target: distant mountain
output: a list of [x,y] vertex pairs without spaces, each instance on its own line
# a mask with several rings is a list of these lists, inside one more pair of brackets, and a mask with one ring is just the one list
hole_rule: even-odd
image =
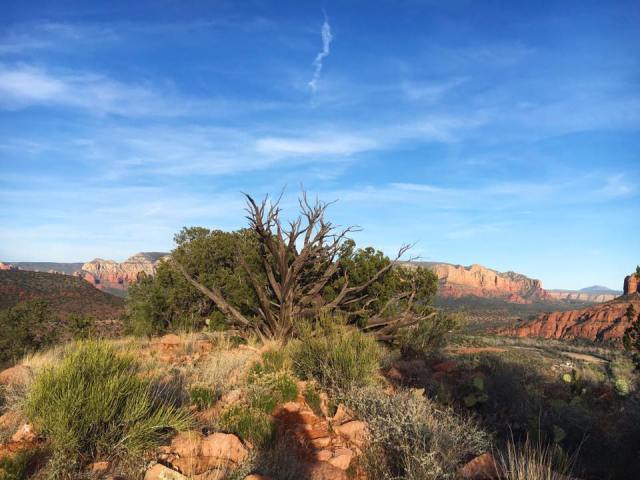
[[168,257],[169,253],[159,252],[142,252],[128,258],[123,262],[119,263],[112,260],[95,259],[82,265],[81,270],[78,275],[98,289],[104,290],[116,294],[124,294],[132,283],[135,283],[139,275],[143,273],[147,275],[154,275],[158,264]]
[[119,321],[120,316],[124,311],[124,300],[96,289],[78,277],[63,274],[17,270],[2,270],[0,274],[0,309],[9,308],[27,300],[43,300],[60,319],[64,320],[72,313],[83,315],[92,315],[96,320],[105,321]]
[[586,287],[579,290],[580,292],[591,293],[608,293],[613,294],[620,295],[624,292],[605,287],[607,286],[593,285],[595,286]]
[[63,263],[51,262],[4,262],[5,264],[20,270],[55,273],[62,273],[68,275],[72,275],[80,271],[83,264],[82,262]]
[[57,273],[76,276],[85,280],[96,288],[120,296],[124,296],[130,284],[135,282],[139,274],[143,272],[149,275],[154,275],[158,263],[170,254],[164,252],[141,252],[120,263],[110,260],[97,258],[88,262],[59,263],[55,262],[8,262],[0,263],[0,270],[17,270],[38,272]]

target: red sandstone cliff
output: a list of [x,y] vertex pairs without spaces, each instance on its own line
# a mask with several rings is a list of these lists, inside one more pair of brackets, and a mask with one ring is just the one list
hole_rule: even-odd
[[444,263],[425,263],[404,264],[410,266],[422,265],[433,270],[439,278],[439,289],[438,294],[445,297],[457,297],[470,296],[500,298],[513,303],[529,303],[533,301],[547,298],[547,293],[542,287],[540,280],[532,279],[521,274],[513,272],[500,272],[476,264],[469,266],[455,265]]
[[137,279],[139,274],[144,273],[152,276],[155,272],[158,264],[169,255],[164,253],[152,252],[143,252],[132,256],[122,263],[118,263],[111,260],[95,259],[82,265],[81,271],[78,275],[99,289],[110,288],[108,289],[126,290],[130,284],[134,283]]
[[630,275],[625,278],[623,295],[609,302],[583,309],[560,312],[552,312],[541,315],[530,321],[521,323],[513,328],[502,330],[500,333],[522,337],[535,336],[548,338],[565,339],[583,338],[598,342],[604,342],[608,341],[619,342],[629,324],[625,315],[630,304],[636,312],[640,312],[640,283],[635,275]]

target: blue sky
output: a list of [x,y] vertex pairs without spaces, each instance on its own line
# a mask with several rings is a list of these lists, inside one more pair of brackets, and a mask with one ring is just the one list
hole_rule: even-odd
[[392,254],[404,242],[417,242],[413,253],[427,260],[467,264],[478,263],[501,270],[515,270],[540,279],[548,288],[578,288],[597,283],[620,289],[623,277],[639,263],[640,237],[640,8],[637,2],[590,1],[534,2],[455,0],[440,1],[196,2],[169,0],[150,2],[47,2],[7,0],[0,23],[0,260],[83,261],[99,256],[121,260],[138,251],[170,250],[173,234],[186,224],[233,230],[244,225],[241,191],[262,195],[287,187],[283,205],[291,213],[300,185],[325,200],[340,200],[329,210],[336,223],[362,226],[355,240]]

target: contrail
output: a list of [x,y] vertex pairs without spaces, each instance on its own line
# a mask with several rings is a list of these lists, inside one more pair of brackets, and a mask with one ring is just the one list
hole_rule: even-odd
[[307,83],[311,89],[312,93],[315,93],[317,89],[317,85],[323,66],[323,59],[329,55],[330,51],[330,45],[333,37],[331,33],[331,28],[325,11],[324,16],[324,22],[321,29],[322,45],[322,50],[317,55],[313,63],[314,67],[314,73],[312,79]]

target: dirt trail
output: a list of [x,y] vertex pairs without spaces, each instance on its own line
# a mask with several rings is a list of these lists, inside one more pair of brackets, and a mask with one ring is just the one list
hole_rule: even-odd
[[548,349],[538,347],[513,345],[514,346],[504,346],[504,348],[494,347],[457,347],[447,348],[446,350],[452,354],[457,355],[484,353],[503,353],[509,351],[510,349],[529,350],[535,351],[547,355],[556,354],[571,358],[571,359],[583,361],[589,363],[602,364],[606,364],[610,362],[608,359],[589,354],[560,350],[555,350],[551,351]]

